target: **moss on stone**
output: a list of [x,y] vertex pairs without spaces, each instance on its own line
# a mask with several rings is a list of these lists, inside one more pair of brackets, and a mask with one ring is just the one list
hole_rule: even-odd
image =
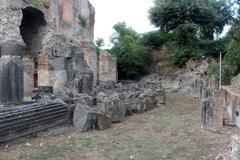
[[49,8],[50,6],[49,0],[32,0],[32,2],[33,4],[38,6],[42,6],[46,8]]
[[85,17],[80,14],[79,13],[78,19],[79,19],[82,26],[85,27],[86,27],[87,23],[86,21],[87,21]]

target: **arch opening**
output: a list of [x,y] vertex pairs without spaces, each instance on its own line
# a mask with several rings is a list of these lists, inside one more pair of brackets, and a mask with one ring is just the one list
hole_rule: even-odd
[[47,22],[46,21],[43,12],[35,8],[31,7],[26,7],[28,8],[22,9],[23,17],[20,28],[20,33],[26,45],[26,54],[30,55],[32,58],[36,58],[38,53],[41,48],[41,43],[44,33],[46,29]]
[[32,94],[32,89],[38,87],[38,54],[40,54],[41,50],[42,41],[47,32],[47,22],[46,22],[44,13],[38,9],[33,7],[29,7],[22,9],[23,16],[22,21],[20,27],[20,33],[24,42],[26,46],[25,52],[23,57],[24,71],[24,93],[25,97],[28,96],[30,97]]

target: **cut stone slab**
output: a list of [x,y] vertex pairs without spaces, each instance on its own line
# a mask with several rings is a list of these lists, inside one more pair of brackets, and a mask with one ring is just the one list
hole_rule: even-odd
[[112,123],[112,119],[111,117],[100,112],[95,112],[93,108],[92,107],[85,104],[78,103],[74,111],[73,118],[73,123],[77,131],[82,132],[89,131],[95,129],[103,130],[106,129],[110,128]]
[[87,131],[92,130],[94,129],[94,125],[96,120],[96,113],[90,106],[83,104],[78,104],[75,109],[74,111],[73,118],[73,123],[76,130],[80,132],[84,132]]
[[102,113],[97,113],[97,119],[96,128],[100,130],[104,130],[110,128],[112,123],[112,118],[111,117],[106,115]]
[[126,112],[126,106],[122,105],[121,104],[120,99],[114,95],[112,96],[108,97],[110,98],[106,98],[101,102],[100,103],[100,111],[105,114],[111,117],[112,118],[112,122],[122,122],[124,119]]

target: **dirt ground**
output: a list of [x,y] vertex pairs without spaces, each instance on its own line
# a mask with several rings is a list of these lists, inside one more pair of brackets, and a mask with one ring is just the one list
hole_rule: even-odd
[[223,153],[227,151],[231,136],[240,131],[235,127],[225,127],[222,134],[201,129],[200,118],[200,104],[198,100],[182,94],[172,94],[167,96],[167,103],[164,107],[155,109],[146,113],[127,117],[125,121],[121,123],[115,124],[109,129],[104,131],[95,131],[84,133],[76,133],[72,127],[59,127],[39,134],[34,137],[21,139],[16,141],[5,144],[0,147],[0,160],[87,160],[171,160],[213,160],[219,153]]

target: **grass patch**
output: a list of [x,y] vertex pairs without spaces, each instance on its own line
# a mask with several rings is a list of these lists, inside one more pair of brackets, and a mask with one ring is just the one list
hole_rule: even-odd
[[71,139],[66,142],[67,143],[60,144],[53,146],[47,146],[43,148],[43,149],[38,152],[31,155],[27,157],[23,156],[19,157],[19,160],[47,160],[47,159],[61,156],[68,152],[75,150],[75,149],[81,141],[80,141],[76,139]]
[[91,147],[93,140],[91,137],[84,137],[82,140],[83,147],[87,148],[91,148]]
[[80,149],[84,151],[85,148],[85,150],[90,148],[91,150],[93,139],[90,137],[82,137],[84,138],[76,139],[69,139],[67,142],[60,144],[50,146],[46,146],[37,152],[30,155],[21,155],[19,158],[19,160],[45,160],[62,156],[67,153],[73,152]]

